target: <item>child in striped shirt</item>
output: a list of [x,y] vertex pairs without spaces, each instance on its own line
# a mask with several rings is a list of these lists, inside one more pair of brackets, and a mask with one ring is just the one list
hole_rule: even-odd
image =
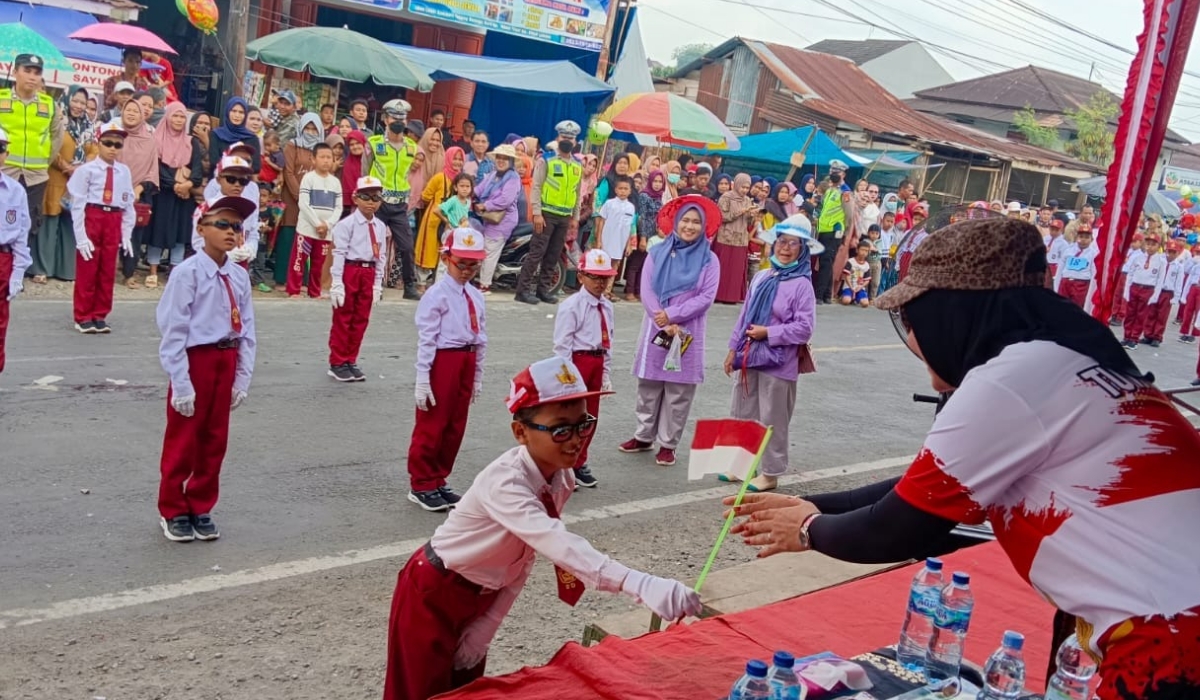
[[[287,278],[287,293],[292,298],[300,296],[302,283],[306,281],[307,293],[310,298],[318,298],[321,294],[321,282],[326,260],[330,255],[331,231],[338,221],[342,210],[342,191],[340,179],[333,172],[335,163],[332,148],[326,144],[320,143],[313,147],[315,169],[304,175],[301,181],[298,200],[299,214],[296,227],[298,238],[293,248],[291,263]],[[309,266],[306,273],[305,262]]]

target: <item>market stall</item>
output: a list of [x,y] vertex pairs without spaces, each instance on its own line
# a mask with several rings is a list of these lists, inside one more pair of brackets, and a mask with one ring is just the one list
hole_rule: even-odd
[[[631,639],[609,637],[590,649],[569,642],[544,667],[528,668],[503,676],[483,678],[460,690],[439,696],[439,700],[470,700],[500,697],[519,697],[523,700],[560,700],[564,698],[676,699],[721,698],[741,675],[748,659],[770,660],[774,651],[784,649],[799,657],[829,651],[848,659],[895,643],[916,565],[892,570],[765,606],[704,620]],[[989,543],[944,556],[945,571],[969,571],[976,601],[964,658],[980,665],[999,644],[1004,630],[1011,629],[1025,633],[1026,688],[1039,692],[1044,685],[1046,663],[1049,658],[1053,609],[1016,574],[999,544]],[[867,656],[859,661],[904,681],[903,672],[890,672],[883,656]]]

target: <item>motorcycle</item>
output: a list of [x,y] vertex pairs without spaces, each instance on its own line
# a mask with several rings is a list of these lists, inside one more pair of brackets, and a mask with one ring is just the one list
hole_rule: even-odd
[[[533,234],[532,224],[520,224],[513,232],[501,253],[492,283],[492,288],[515,289],[521,269],[529,253],[529,249]],[[576,269],[564,246],[553,272],[551,286],[547,291],[553,296],[560,293],[566,281],[569,270]]]

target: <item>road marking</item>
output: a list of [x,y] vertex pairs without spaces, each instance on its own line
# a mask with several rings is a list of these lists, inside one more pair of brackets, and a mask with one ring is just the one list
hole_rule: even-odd
[[[328,555],[272,564],[257,568],[227,573],[217,573],[201,578],[57,602],[40,609],[25,608],[0,611],[0,629],[30,625],[165,601],[183,597],[311,574],[391,558],[406,558],[429,538],[420,538]],[[718,487],[663,496],[594,508],[564,515],[563,520],[568,524],[591,522],[622,516],[709,501],[713,502],[714,517],[719,517],[719,499],[734,492],[733,486]],[[905,465],[916,456],[905,456],[816,470],[780,478],[780,485],[796,485],[835,477],[868,473]]]
[[893,344],[867,345],[855,346],[838,346],[818,347],[812,348],[813,352],[819,353],[840,352],[856,352],[861,351],[884,350],[904,349],[908,347],[902,343],[895,343]]

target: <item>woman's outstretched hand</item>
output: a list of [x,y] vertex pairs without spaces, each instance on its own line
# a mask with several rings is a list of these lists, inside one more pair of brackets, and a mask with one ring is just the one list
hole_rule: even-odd
[[[746,517],[732,527],[731,533],[742,535],[745,544],[761,548],[757,557],[762,558],[780,553],[805,551],[800,542],[800,531],[805,519],[819,511],[813,504],[801,498],[779,494],[746,494],[741,504],[734,509],[734,515]],[[722,502],[727,506],[732,506],[735,498],[729,496]],[[726,518],[730,511],[725,510]]]

